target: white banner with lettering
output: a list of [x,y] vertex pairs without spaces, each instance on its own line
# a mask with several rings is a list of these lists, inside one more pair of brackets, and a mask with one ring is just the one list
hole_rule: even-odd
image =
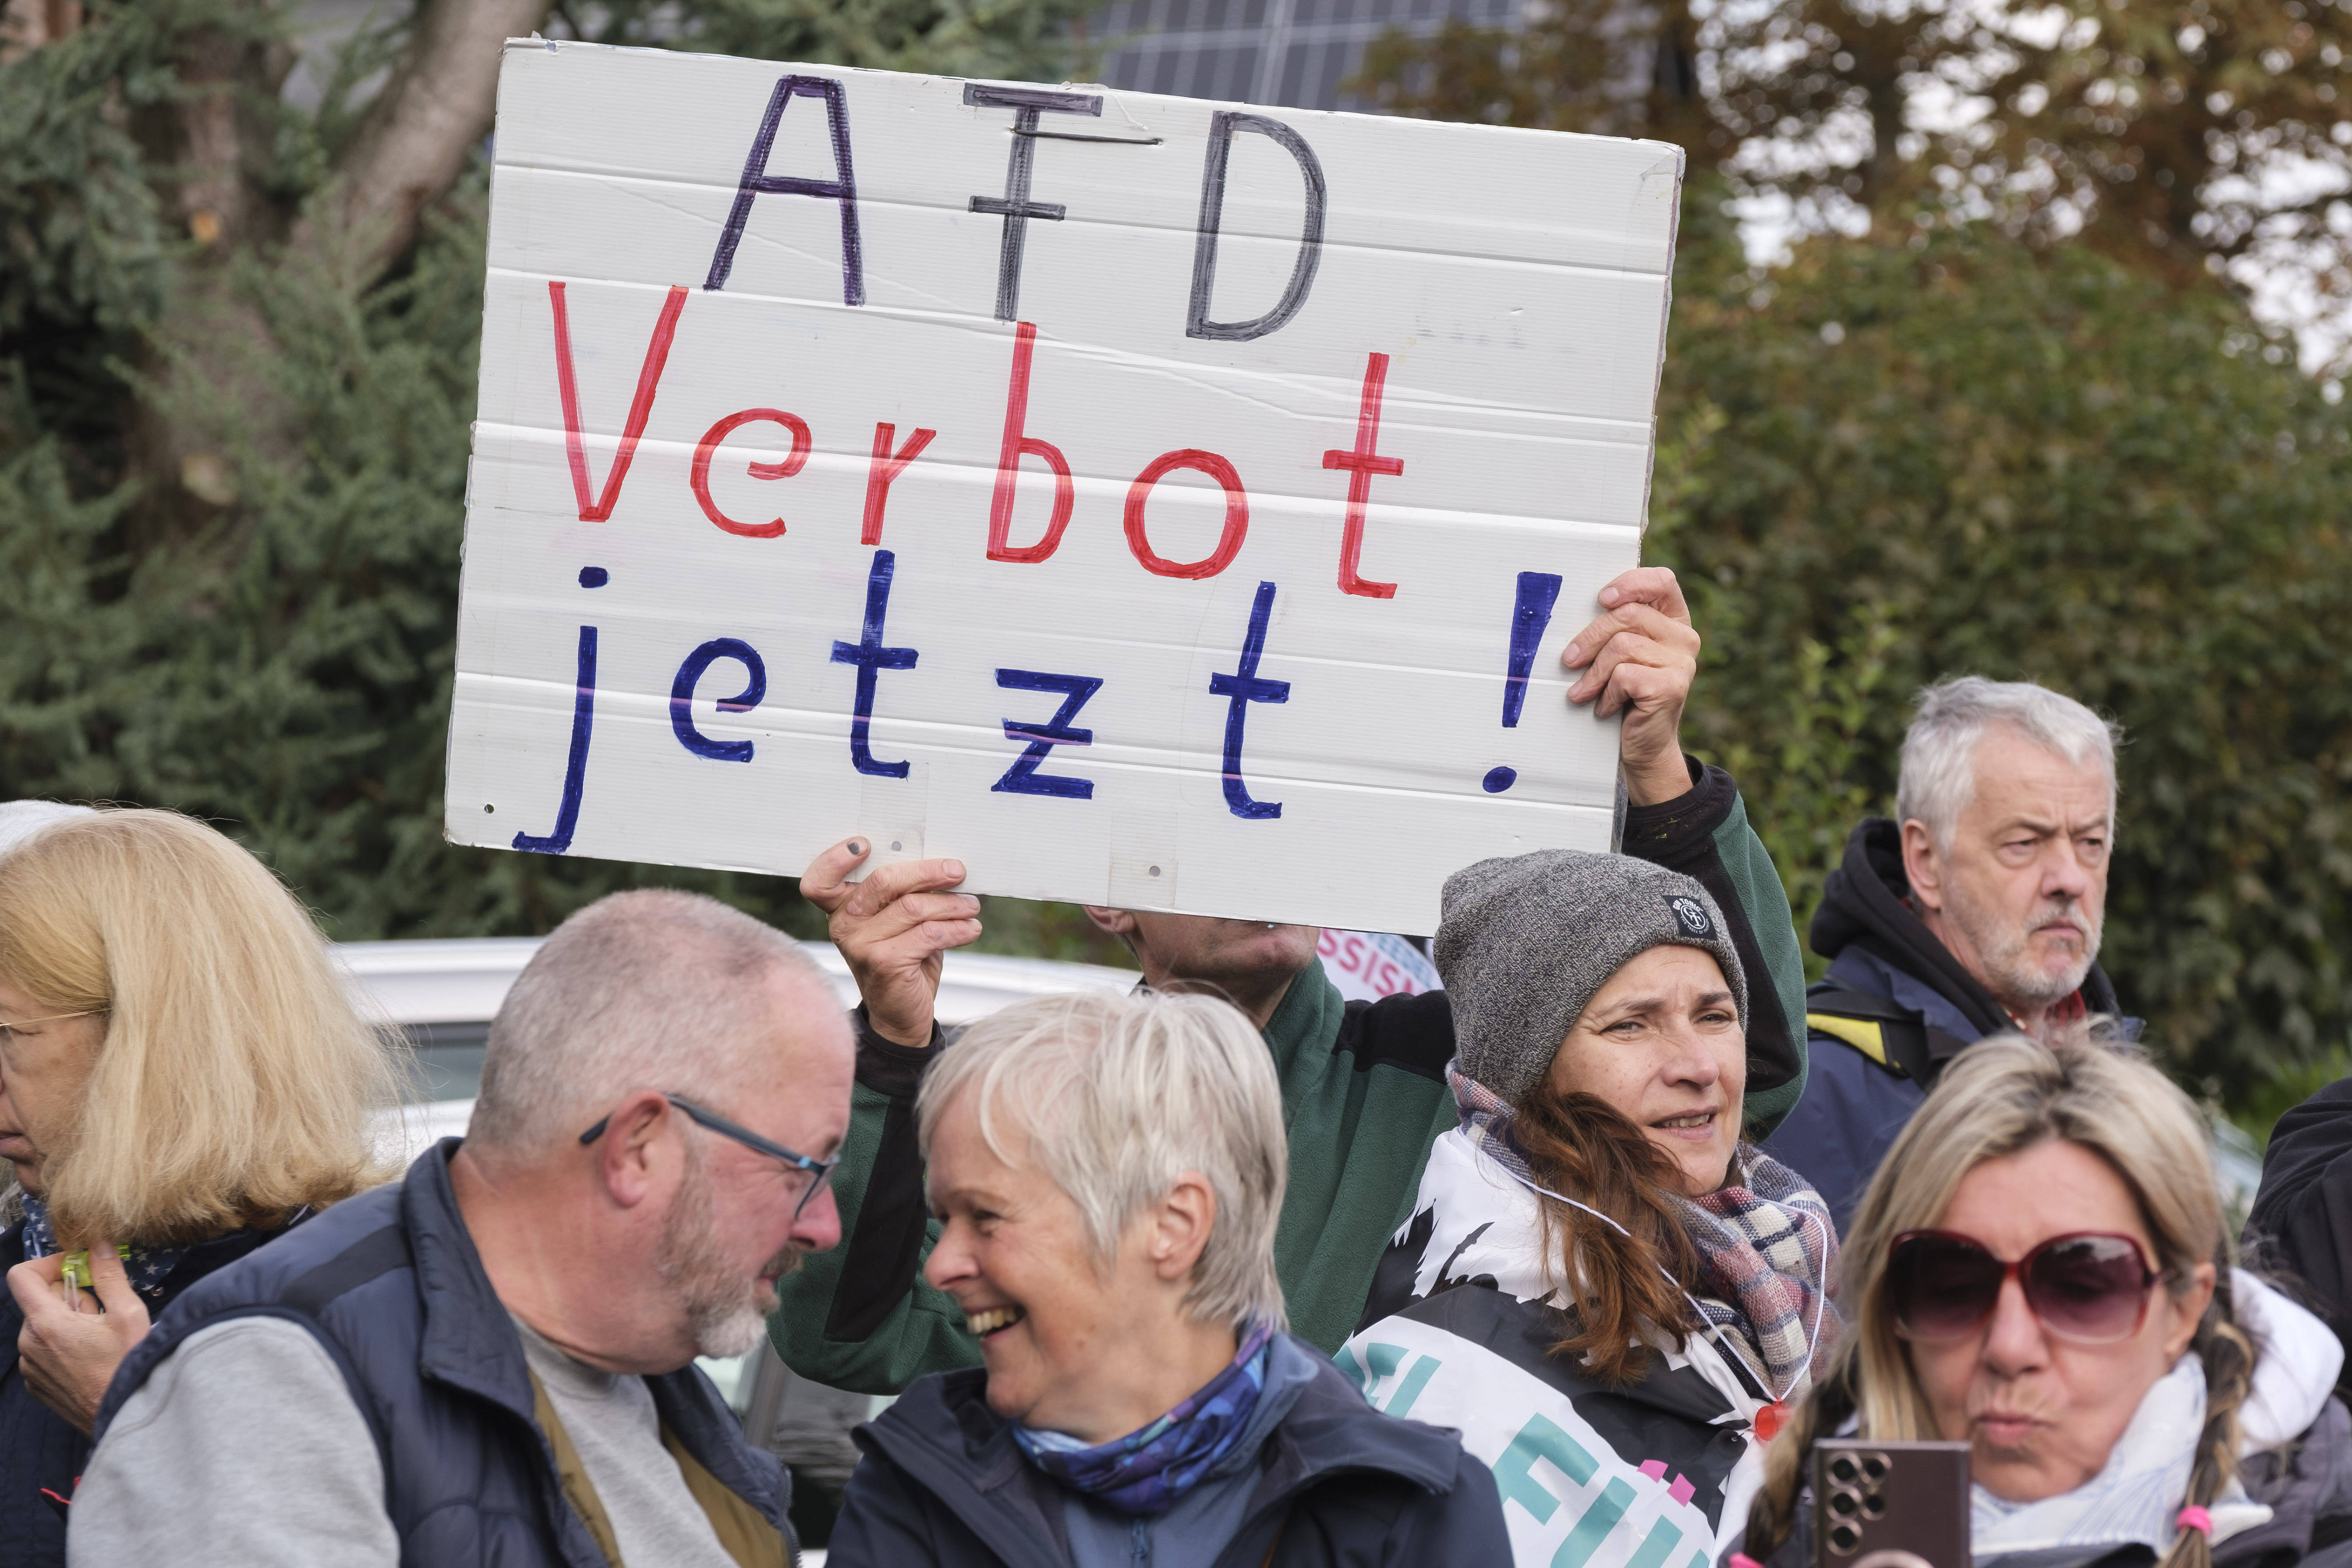
[[446,804],[449,837],[466,844],[793,874],[836,837],[870,835],[880,859],[956,855],[977,891],[1382,930],[1432,931],[1444,875],[1486,856],[1610,841],[1617,728],[1566,703],[1559,654],[1607,580],[1639,559],[1682,163],[1659,143],[520,40],[503,60]]

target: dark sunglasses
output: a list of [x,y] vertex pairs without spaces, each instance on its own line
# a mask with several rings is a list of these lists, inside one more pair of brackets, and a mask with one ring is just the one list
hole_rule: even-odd
[[1975,1239],[1951,1232],[1918,1229],[1896,1237],[1889,1257],[1885,1289],[1899,1334],[1920,1342],[1962,1339],[1990,1320],[2008,1279],[2017,1278],[2030,1309],[2051,1333],[2076,1342],[2106,1343],[2131,1338],[2144,1322],[2151,1290],[2166,1275],[2149,1268],[2137,1239],[2120,1234],[2083,1232],[2045,1239],[2015,1262],[2005,1262]]
[[[664,1098],[688,1119],[761,1154],[770,1156],[811,1175],[812,1179],[801,1196],[793,1214],[797,1221],[839,1164],[839,1160],[819,1160],[792,1151],[684,1098],[666,1093]],[[611,1118],[608,1114],[582,1134],[579,1141],[583,1146],[595,1143],[607,1129]]]

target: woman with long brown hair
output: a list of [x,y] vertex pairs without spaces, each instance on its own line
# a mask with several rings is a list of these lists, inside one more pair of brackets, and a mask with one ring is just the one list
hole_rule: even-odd
[[1836,1238],[1818,1194],[1748,1142],[1747,978],[1715,899],[1696,880],[1628,858],[1550,851],[1475,864],[1448,880],[1434,954],[1454,1009],[1458,1055],[1447,1071],[1462,1120],[1433,1147],[1416,1202],[1379,1268],[1364,1324],[1338,1359],[1382,1411],[1460,1429],[1465,1447],[1495,1469],[1518,1564],[1618,1568],[1704,1568],[1746,1516],[1783,1403],[1802,1394],[1837,1325],[1822,1289]]
[[10,1289],[0,1297],[0,1568],[63,1568],[70,1499],[91,1449],[88,1434],[111,1373],[165,1305],[197,1279],[250,1252],[310,1213],[383,1180],[371,1115],[394,1100],[395,1062],[386,1045],[355,1016],[309,913],[252,855],[207,826],[173,813],[136,809],[31,813],[30,830],[0,842],[0,1263]]
[[1772,1452],[1742,1550],[1754,1558],[1801,1568],[1813,1562],[1804,1486],[1809,1451],[1817,1436],[1963,1440],[1970,1443],[1972,1553],[1976,1563],[2250,1568],[2352,1555],[2352,1419],[2331,1394],[2344,1352],[2326,1324],[2235,1264],[2203,1127],[2194,1105],[2157,1068],[2126,1049],[2075,1037],[2046,1044],[2008,1036],[1977,1043],[1955,1061],[1888,1152],[1853,1219],[1840,1288],[1854,1328]]

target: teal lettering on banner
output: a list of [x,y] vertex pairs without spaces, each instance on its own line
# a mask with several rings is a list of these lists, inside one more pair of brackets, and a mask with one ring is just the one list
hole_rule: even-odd
[[1334,1356],[1334,1363],[1338,1369],[1354,1384],[1360,1393],[1367,1393],[1367,1380],[1364,1371],[1349,1350],[1343,1345]]
[[1626,1568],[1660,1568],[1683,1535],[1681,1529],[1666,1518],[1657,1520],[1641,1546],[1626,1564]]
[[1633,1488],[1621,1479],[1612,1479],[1554,1554],[1551,1568],[1584,1568],[1606,1538],[1615,1528],[1636,1498]]
[[1437,1357],[1423,1354],[1416,1362],[1402,1384],[1383,1408],[1386,1414],[1400,1417],[1405,1416],[1442,1363]]
[[1597,1471],[1598,1462],[1574,1439],[1547,1417],[1532,1415],[1492,1468],[1500,1492],[1505,1500],[1516,1500],[1539,1522],[1548,1522],[1559,1505],[1559,1500],[1532,1477],[1531,1467],[1538,1458],[1547,1459],[1579,1486],[1586,1484]]

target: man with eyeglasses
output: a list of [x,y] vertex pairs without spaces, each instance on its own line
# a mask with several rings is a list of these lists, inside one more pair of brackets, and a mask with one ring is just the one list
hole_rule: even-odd
[[427,1152],[402,1182],[349,1200],[186,1292],[123,1365],[99,1415],[99,1444],[73,1504],[71,1551],[84,1560],[389,1568],[404,1562],[652,1563],[709,1568],[787,1563],[789,1484],[772,1458],[753,1448],[694,1357],[736,1355],[758,1344],[780,1279],[841,1233],[828,1180],[849,1118],[852,1037],[825,982],[793,942],[760,922],[697,894],[641,890],[610,897],[567,920],[524,969],[493,1023],[469,1134]]

